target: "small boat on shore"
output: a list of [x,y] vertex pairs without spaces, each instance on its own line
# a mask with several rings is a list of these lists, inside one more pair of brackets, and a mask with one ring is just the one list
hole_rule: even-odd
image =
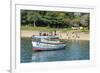
[[33,50],[38,51],[47,50],[51,50],[64,49],[66,45],[65,43],[60,41],[58,36],[54,35],[50,35],[46,36],[47,35],[43,36],[45,35],[40,35],[36,36],[32,36],[32,44]]

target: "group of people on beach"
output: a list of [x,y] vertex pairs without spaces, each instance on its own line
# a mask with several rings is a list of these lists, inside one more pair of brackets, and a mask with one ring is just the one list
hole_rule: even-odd
[[66,35],[68,39],[79,39],[80,37],[78,32],[69,32],[71,33],[67,32],[66,31]]
[[51,36],[58,35],[56,33],[56,29],[54,32],[39,32],[39,36]]
[[56,30],[52,32],[39,32],[39,36],[56,36],[54,35],[59,36],[60,39],[79,39],[80,38],[79,33],[80,32],[68,32],[64,33],[58,32]]

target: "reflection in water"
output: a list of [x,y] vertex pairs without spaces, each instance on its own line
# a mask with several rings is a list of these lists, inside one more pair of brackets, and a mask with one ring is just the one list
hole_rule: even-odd
[[75,60],[89,60],[89,41],[71,41],[73,40],[68,41],[67,39],[66,44],[67,45],[65,49],[59,50],[45,51],[41,51],[35,52],[37,51],[32,51],[31,39],[29,38],[22,38],[21,41],[21,61],[22,63],[35,62],[41,62],[56,61],[65,61],[70,60],[68,61]]
[[36,52],[32,54],[32,61],[38,62],[37,61],[39,62],[50,61],[52,61],[63,60],[65,55],[65,50],[56,50],[54,51],[46,51]]

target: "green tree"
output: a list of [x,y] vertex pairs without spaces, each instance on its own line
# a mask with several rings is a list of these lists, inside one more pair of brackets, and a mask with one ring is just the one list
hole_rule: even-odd
[[36,24],[37,20],[38,21],[41,16],[40,15],[37,11],[28,11],[27,14],[27,21],[31,23],[31,26],[32,24],[35,28]]
[[21,10],[21,25],[29,25],[30,24],[35,27],[36,26],[44,26],[52,28],[68,28],[74,26],[80,26],[89,27],[89,14],[87,13],[73,12],[66,12],[52,11],[45,11],[31,10]]
[[83,27],[88,27],[89,29],[89,14],[87,13],[88,14],[84,14],[81,16],[81,20],[80,23],[81,23]]
[[21,25],[26,25],[27,23],[27,17],[26,14],[27,16],[27,11],[25,10],[21,10]]

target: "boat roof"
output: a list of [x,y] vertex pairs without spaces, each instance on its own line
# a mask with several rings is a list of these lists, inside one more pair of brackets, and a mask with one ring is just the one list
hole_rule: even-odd
[[58,38],[58,36],[32,36],[32,38],[37,38],[41,39],[52,38]]

